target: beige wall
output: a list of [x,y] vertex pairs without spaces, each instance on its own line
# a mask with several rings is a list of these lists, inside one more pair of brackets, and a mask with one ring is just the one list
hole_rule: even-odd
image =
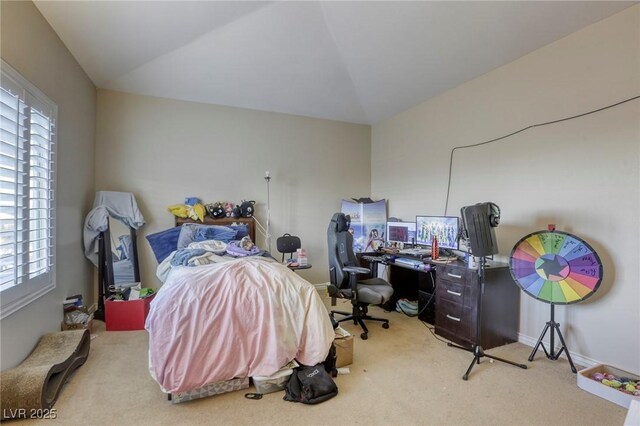
[[95,87],[36,8],[31,2],[2,2],[1,3],[1,57],[58,105],[58,132],[57,231],[57,288],[1,321],[1,368],[5,369],[16,365],[31,351],[41,335],[59,329],[62,318],[62,302],[66,296],[79,293],[89,296],[93,294],[91,274],[92,270],[82,252],[82,230],[84,217],[93,200],[94,172],[94,147],[96,94]]
[[[96,189],[134,192],[147,223],[142,229],[139,241],[142,279],[145,285],[155,287],[160,285],[155,276],[156,261],[144,236],[173,226],[173,219],[166,206],[184,201],[186,196],[196,196],[207,202],[222,200],[238,202],[242,199],[256,200],[257,218],[266,225],[267,192],[264,176],[268,169],[272,175],[270,189],[272,249],[275,254],[275,238],[286,232],[300,236],[313,268],[299,273],[312,282],[328,282],[326,232],[332,213],[339,211],[341,197],[368,196],[370,188],[370,127],[366,126],[273,113],[156,98],[103,90],[99,90],[96,141]],[[264,245],[263,237],[258,234],[258,245]]]
[[[561,323],[570,350],[582,356],[581,362],[601,361],[640,374],[640,285],[639,247],[640,239],[639,203],[640,187],[640,99],[593,115],[549,126],[536,128],[493,144],[455,151],[448,213],[459,216],[460,206],[494,200],[502,209],[502,223],[497,229],[501,258],[506,259],[515,243],[525,235],[554,222],[559,230],[575,233],[593,246],[603,260],[605,277],[598,292],[590,300],[574,305],[556,307],[556,320]],[[531,125],[587,112],[640,94],[640,6],[635,6],[534,52],[520,59],[374,126],[372,130],[372,196],[389,198],[389,215],[410,218],[417,214],[444,214],[450,149],[456,146],[472,144],[492,139]],[[520,340],[533,345],[549,317],[549,306],[523,294],[521,298]]]

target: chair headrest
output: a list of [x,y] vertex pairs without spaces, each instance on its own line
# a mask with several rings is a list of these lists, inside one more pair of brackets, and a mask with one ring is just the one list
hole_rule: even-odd
[[333,219],[332,219],[336,224],[336,230],[337,232],[341,232],[348,231],[350,227],[350,216],[343,213],[335,213]]

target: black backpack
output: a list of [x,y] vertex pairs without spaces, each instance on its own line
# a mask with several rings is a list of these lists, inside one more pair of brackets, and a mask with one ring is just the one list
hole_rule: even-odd
[[298,402],[306,404],[316,404],[327,400],[337,395],[338,389],[335,383],[321,362],[314,366],[301,366],[295,369],[292,374],[285,389],[286,393],[283,399],[287,401]]
[[334,343],[332,342],[329,352],[326,359],[323,363],[325,370],[333,377],[337,377],[337,366],[336,368],[337,360],[337,353],[336,348]]

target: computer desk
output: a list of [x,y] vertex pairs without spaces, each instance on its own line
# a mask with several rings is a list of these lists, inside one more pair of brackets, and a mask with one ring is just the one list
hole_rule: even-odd
[[[397,301],[402,298],[418,301],[419,319],[434,325],[436,334],[462,346],[470,346],[476,343],[477,301],[480,291],[479,279],[477,269],[468,269],[466,263],[458,260],[445,263],[428,258],[422,259],[425,267],[415,267],[384,259],[382,253],[362,253],[358,255],[361,265],[372,269],[372,276],[378,276],[378,269],[382,264],[388,268],[388,280],[395,290],[392,299],[382,306],[385,310],[395,311]],[[491,262],[485,270],[485,292],[482,298],[482,312],[480,344],[485,350],[517,341],[520,294],[519,289],[512,279],[507,265],[503,263]]]

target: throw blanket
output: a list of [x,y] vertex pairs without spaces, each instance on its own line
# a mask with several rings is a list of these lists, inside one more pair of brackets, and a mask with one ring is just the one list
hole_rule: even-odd
[[293,359],[304,365],[314,365],[325,360],[334,337],[334,331],[327,311],[314,286],[281,264],[265,258],[247,257],[226,262],[188,268],[175,268],[152,302],[146,325],[149,335],[149,367],[151,375],[160,385],[163,391],[172,393],[192,390],[210,384],[238,377],[269,376]]
[[98,266],[98,240],[99,234],[107,229],[109,225],[109,217],[117,219],[127,226],[138,230],[145,222],[142,214],[138,208],[134,195],[130,193],[105,191],[100,191],[96,193],[93,208],[85,218],[83,235],[85,256],[96,266]]

